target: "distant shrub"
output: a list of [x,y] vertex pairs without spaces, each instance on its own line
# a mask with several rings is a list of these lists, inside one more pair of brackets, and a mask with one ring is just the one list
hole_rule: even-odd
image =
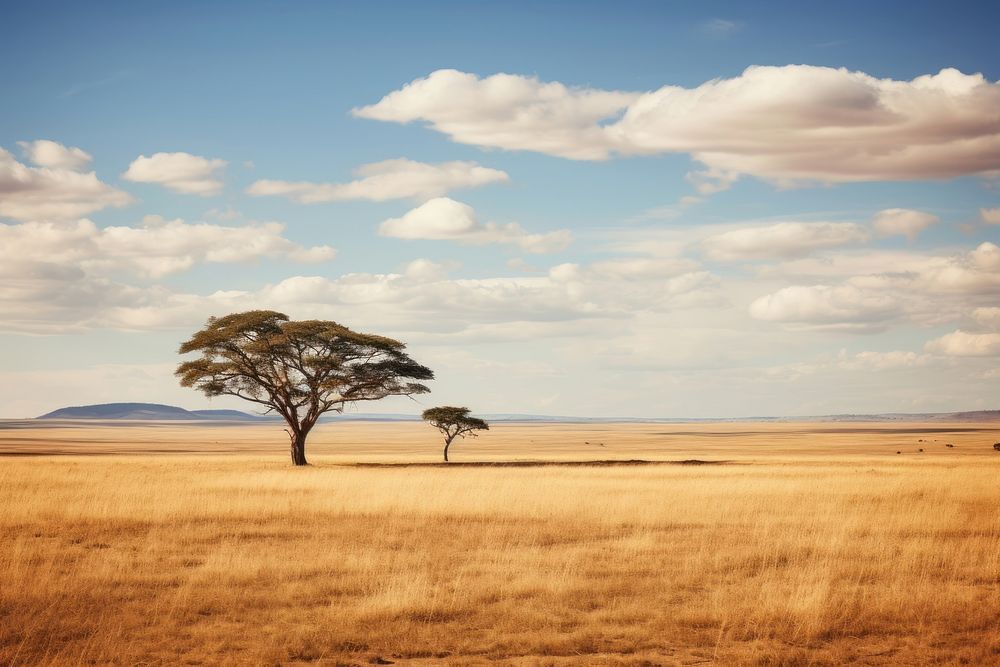
[[993,448],[994,450],[999,451],[1000,451],[1000,443],[994,443]]

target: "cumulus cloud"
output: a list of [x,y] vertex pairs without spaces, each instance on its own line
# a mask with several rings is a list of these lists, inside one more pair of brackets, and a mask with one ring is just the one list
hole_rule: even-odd
[[885,292],[901,300],[913,297],[929,302],[928,310],[967,312],[966,305],[976,300],[996,298],[1000,295],[1000,247],[986,241],[970,251],[945,255],[929,253],[896,252],[840,253],[817,259],[803,259],[779,263],[759,270],[758,275],[767,278],[813,278],[827,281],[832,278],[843,278],[846,283],[860,288]]
[[972,314],[975,321],[983,326],[991,329],[1000,330],[1000,307],[981,307],[975,309]]
[[[840,328],[867,331],[879,328],[894,320],[907,320],[923,325],[935,325],[964,318],[970,311],[981,312],[987,318],[988,310],[974,311],[975,308],[986,308],[1000,297],[1000,247],[986,241],[968,252],[944,256],[898,253],[880,254],[871,258],[865,257],[829,262],[827,277],[839,276],[845,269],[866,269],[870,272],[847,276],[840,285],[793,285],[756,299],[751,305],[750,314],[757,319],[779,322],[796,327]],[[805,264],[800,260],[792,263],[794,270],[767,271],[767,277],[815,273],[822,275],[822,261]]]
[[995,208],[982,208],[979,210],[982,221],[988,224],[1000,225],[1000,207]]
[[717,303],[717,279],[705,272],[684,273],[642,281],[623,281],[596,265],[560,264],[543,275],[496,278],[466,279],[445,277],[448,268],[422,260],[409,266],[400,274],[348,274],[336,279],[317,277],[295,277],[265,288],[255,298],[259,300],[328,310],[348,304],[370,318],[391,319],[400,327],[427,330],[427,326],[459,331],[474,323],[487,323],[528,321],[541,322],[565,321],[590,318],[627,317],[640,310],[648,311],[667,310]]
[[1000,163],[1000,121],[993,111],[1000,100],[1000,87],[978,74],[967,75],[950,68],[909,81],[884,80],[844,69],[792,65],[781,67],[750,67],[737,78],[710,81],[692,90],[670,85],[647,94],[631,105],[620,121],[608,128],[635,152],[689,152],[698,161],[718,170],[751,174],[786,186],[801,181],[831,182],[941,178],[995,171]]
[[790,324],[802,328],[859,330],[863,331],[881,328],[885,321],[899,314],[899,304],[890,296],[871,290],[865,290],[852,285],[793,285],[756,299],[750,306],[750,315],[756,319]]
[[737,77],[711,80],[694,88],[668,85],[646,93],[577,88],[518,75],[498,74],[484,78],[453,70],[438,70],[383,97],[379,102],[353,110],[355,116],[398,123],[423,122],[460,143],[512,150],[528,150],[572,159],[601,160],[611,156],[686,153],[706,166],[708,174],[725,175],[726,180],[745,173],[786,187],[800,183],[937,179],[976,174],[995,175],[1000,167],[1000,120],[994,111],[1000,104],[1000,86],[981,75],[946,69],[907,81],[879,78],[841,68],[789,65],[750,67]]
[[492,222],[480,222],[472,206],[444,197],[432,199],[406,213],[402,217],[385,220],[379,227],[379,233],[383,236],[407,239],[453,240],[468,244],[512,244],[529,253],[540,253],[555,252],[566,248],[572,242],[572,234],[567,230],[559,230],[542,234],[529,234],[517,223],[500,224]]
[[669,306],[692,306],[721,305],[725,300],[718,292],[720,280],[708,271],[685,271],[686,266],[672,263],[660,264],[658,259],[631,258],[584,265],[573,263],[560,264],[549,270],[549,279],[567,288],[568,293],[578,297],[587,296],[593,306],[599,303],[654,311]]
[[297,262],[321,262],[334,257],[334,250],[326,246],[303,247],[284,238],[280,224],[266,223],[227,227],[148,216],[139,227],[98,227],[88,219],[69,223],[32,222],[15,225],[0,225],[0,312],[4,313],[0,329],[7,332],[58,333],[98,328],[145,329],[192,323],[189,316],[195,313],[202,320],[209,305],[233,296],[234,292],[219,292],[209,295],[176,294],[164,286],[147,282],[189,268],[195,264],[244,262],[266,257],[287,259]]
[[435,164],[423,163],[403,158],[398,158],[365,165],[355,170],[356,180],[346,183],[328,183],[294,182],[278,180],[258,180],[247,189],[247,193],[256,196],[282,196],[303,204],[351,200],[381,201],[404,198],[427,199],[443,195],[453,190],[478,187],[489,184],[509,181],[508,174],[500,170],[484,167],[475,162],[457,161]]
[[127,181],[158,184],[172,191],[184,194],[195,194],[203,196],[212,196],[221,193],[223,185],[218,173],[228,164],[224,160],[207,158],[183,152],[158,152],[149,157],[141,155],[132,162],[122,176]]
[[567,158],[585,160],[606,159],[615,148],[615,141],[600,123],[619,114],[631,103],[639,98],[641,94],[570,87],[558,82],[546,83],[535,78],[508,74],[498,74],[480,79],[477,75],[444,68],[384,96],[377,104],[354,109],[352,113],[358,117],[398,123],[424,122],[460,143],[515,150],[529,150]]
[[[681,309],[720,305],[719,279],[705,271],[684,271],[685,265],[661,267],[640,263],[630,269],[611,260],[593,265],[563,264],[536,275],[469,279],[450,277],[451,266],[418,259],[394,274],[349,273],[336,278],[321,276],[296,276],[252,290],[221,290],[205,294],[175,292],[161,285],[127,285],[116,281],[115,269],[160,268],[157,258],[123,259],[112,265],[73,249],[95,235],[85,224],[77,233],[80,244],[39,243],[38,247],[25,246],[23,262],[0,267],[0,307],[6,315],[0,322],[0,330],[49,333],[98,328],[127,329],[156,329],[197,326],[209,315],[257,308],[274,308],[294,316],[342,320],[349,311],[352,324],[364,328],[439,334],[510,339],[531,330],[542,336],[548,330],[579,336],[584,330],[567,324],[579,320],[623,321],[647,312],[674,312]],[[67,261],[27,261],[51,251]],[[44,233],[31,235],[37,241]]]
[[925,347],[926,352],[945,356],[962,357],[983,357],[1000,356],[1000,333],[969,333],[961,330],[957,330],[941,337],[928,342]]
[[17,161],[11,153],[0,147],[0,216],[20,220],[61,220],[72,219],[110,207],[122,207],[132,202],[132,198],[127,194],[100,181],[94,172],[82,172],[62,167],[29,167]]
[[276,223],[264,223],[235,227],[163,219],[157,216],[148,216],[139,227],[115,226],[100,228],[89,220],[83,219],[71,224],[32,222],[15,225],[0,225],[0,262],[5,279],[21,276],[29,279],[34,275],[61,275],[64,267],[75,275],[78,270],[81,276],[106,276],[118,271],[130,271],[150,277],[160,277],[188,269],[197,263],[225,263],[244,262],[263,257],[286,258],[293,261],[313,263],[332,259],[336,252],[329,246],[303,247],[282,237],[283,225]]
[[78,170],[84,167],[92,161],[92,156],[78,147],[67,147],[52,140],[37,140],[29,142],[25,141],[18,142],[24,155],[36,166],[60,169]]
[[450,265],[426,259],[418,259],[407,263],[402,272],[404,276],[418,282],[434,282],[446,279],[450,268],[456,268],[454,264]]
[[918,367],[928,365],[932,360],[928,355],[924,355],[911,351],[902,351],[896,350],[887,352],[862,351],[851,357],[842,356],[838,365],[842,368],[853,370],[881,370]]
[[683,274],[653,285],[610,282],[599,272],[585,266],[561,265],[542,275],[525,277],[464,279],[446,277],[447,267],[421,261],[400,273],[380,274],[354,273],[333,279],[319,276],[295,276],[253,292],[223,292],[195,299],[178,295],[165,300],[158,311],[133,313],[136,326],[146,316],[153,318],[145,326],[164,326],[166,322],[198,321],[211,312],[273,306],[290,313],[309,313],[311,317],[341,318],[347,308],[360,326],[436,334],[458,334],[480,325],[502,325],[507,329],[502,338],[514,337],[521,323],[553,323],[633,316],[638,310],[663,311],[717,303],[716,281],[708,274],[694,276]]
[[825,222],[813,223],[785,222],[772,225],[737,229],[708,237],[702,241],[702,248],[707,256],[718,261],[732,261],[804,257],[816,250],[866,242],[869,238],[868,232],[858,224]]
[[873,217],[873,224],[876,231],[882,237],[899,235],[904,236],[912,241],[925,229],[939,222],[938,216],[915,210],[898,208],[882,210]]
[[990,242],[984,242],[968,254],[936,259],[920,271],[914,280],[916,286],[930,293],[967,295],[980,294],[997,294],[1000,289],[1000,247]]

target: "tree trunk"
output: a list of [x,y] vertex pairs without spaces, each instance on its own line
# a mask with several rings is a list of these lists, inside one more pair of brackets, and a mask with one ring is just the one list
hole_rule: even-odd
[[291,457],[293,465],[298,466],[308,465],[305,454],[305,442],[308,431],[300,431],[291,433]]
[[447,462],[449,461],[448,454],[448,450],[453,438],[450,437],[445,439],[444,456],[444,461]]

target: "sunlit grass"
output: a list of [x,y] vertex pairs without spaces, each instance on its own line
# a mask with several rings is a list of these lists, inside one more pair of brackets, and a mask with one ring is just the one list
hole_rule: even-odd
[[0,664],[365,664],[377,657],[403,664],[667,664],[697,662],[731,664],[996,664],[1000,659],[1000,455],[927,459],[824,457],[799,462],[767,459],[725,465],[568,468],[357,468],[333,465],[320,456],[310,469],[292,469],[278,456],[211,455],[6,458],[0,471]]

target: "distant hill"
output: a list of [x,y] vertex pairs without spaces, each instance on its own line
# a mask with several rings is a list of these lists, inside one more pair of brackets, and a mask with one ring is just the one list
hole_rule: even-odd
[[213,420],[272,420],[272,415],[265,416],[255,415],[232,409],[213,409],[209,410],[194,410],[188,412],[201,418]]
[[187,421],[207,420],[228,421],[255,421],[271,419],[235,410],[203,410],[189,411],[178,407],[160,404],[144,403],[110,403],[94,405],[66,407],[42,415],[36,419],[59,419],[74,420],[89,419],[112,420]]
[[948,414],[944,419],[951,421],[968,421],[973,422],[1000,421],[1000,410],[985,410],[981,411],[958,412]]
[[[525,414],[484,414],[484,418],[491,422],[582,423],[715,423],[738,422],[921,422],[935,421],[954,422],[985,422],[1000,421],[1000,410],[943,413],[905,413],[853,414],[789,417],[690,418],[581,417]],[[169,405],[146,403],[112,403],[61,408],[41,416],[36,419],[93,420],[199,421],[281,421],[281,417],[276,415],[260,416],[232,409],[189,410]],[[420,421],[419,415],[393,413],[360,413],[348,412],[344,414],[329,413],[323,417],[323,421],[376,421],[381,422]]]

